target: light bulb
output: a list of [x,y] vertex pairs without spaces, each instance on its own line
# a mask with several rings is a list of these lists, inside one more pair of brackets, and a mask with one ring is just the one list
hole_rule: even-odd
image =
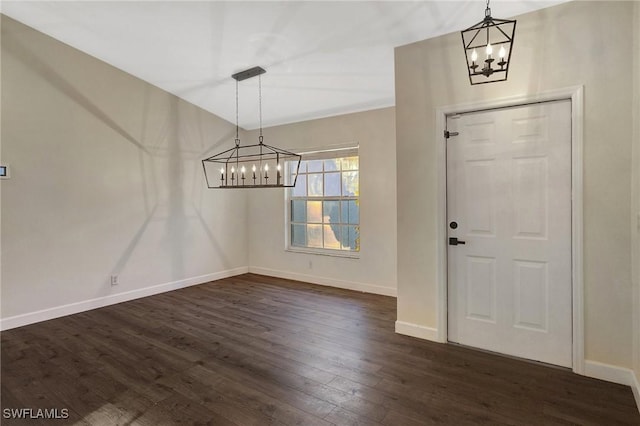
[[489,57],[492,54],[493,50],[492,46],[489,44],[487,44],[486,49],[486,53]]
[[224,174],[224,170],[225,172],[224,168],[221,168],[220,170],[221,174]]
[[268,171],[269,167],[268,168],[268,164],[265,164],[264,170],[267,171]]
[[231,172],[234,173],[235,172],[235,168],[233,167],[232,166]]
[[252,167],[252,171],[255,172],[256,171],[256,167],[254,164]]
[[246,169],[244,168],[246,167],[242,166],[241,171],[244,175]]
[[277,166],[277,170],[280,171],[281,170],[281,166],[278,162]]
[[506,50],[505,50],[504,46],[501,46],[499,53],[500,58],[501,58],[505,59],[504,58],[506,54]]
[[471,59],[473,63],[474,62],[477,60],[478,56],[476,50],[474,49],[471,55]]

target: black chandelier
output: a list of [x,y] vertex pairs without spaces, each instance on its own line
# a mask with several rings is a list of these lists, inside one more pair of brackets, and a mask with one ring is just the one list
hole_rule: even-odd
[[[487,0],[484,20],[461,32],[470,82],[473,85],[503,81],[507,79],[511,56],[516,24],[516,20],[495,19],[491,17],[491,11],[489,7],[489,0]],[[484,59],[478,60],[479,55],[485,55]]]
[[[294,187],[296,183],[301,157],[300,155],[264,143],[262,124],[262,102],[261,75],[267,71],[258,66],[231,75],[236,81],[236,134],[234,147],[202,160],[207,187],[211,189],[269,188],[286,187]],[[238,113],[238,83],[241,81],[258,76],[260,129],[258,140],[258,144],[241,146],[239,136]],[[218,184],[210,182],[210,175],[219,177],[211,179]]]

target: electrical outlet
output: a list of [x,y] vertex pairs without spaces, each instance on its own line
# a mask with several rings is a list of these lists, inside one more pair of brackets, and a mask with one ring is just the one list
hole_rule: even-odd
[[118,279],[118,275],[112,275],[111,278],[111,285],[114,286],[118,285],[119,283]]

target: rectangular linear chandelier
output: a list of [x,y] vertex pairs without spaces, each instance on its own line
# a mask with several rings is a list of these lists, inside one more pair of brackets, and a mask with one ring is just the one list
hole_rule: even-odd
[[[237,189],[295,187],[300,163],[301,155],[279,148],[265,144],[263,135],[262,120],[261,74],[267,72],[262,68],[258,66],[231,75],[236,81],[236,134],[234,147],[202,160],[206,182],[209,189]],[[238,82],[242,81],[258,75],[260,131],[257,144],[251,145],[241,145],[239,137],[238,112]],[[293,167],[286,167],[286,163],[293,164]]]

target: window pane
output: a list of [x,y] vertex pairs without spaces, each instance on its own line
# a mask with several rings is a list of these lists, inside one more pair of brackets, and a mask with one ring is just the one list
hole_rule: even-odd
[[342,248],[348,250],[359,251],[359,226],[344,226],[342,230]]
[[306,222],[307,216],[306,201],[302,200],[292,200],[291,205],[291,220],[294,222]]
[[324,176],[324,186],[325,196],[340,196],[340,173],[338,172],[336,173],[326,173]]
[[350,157],[348,158],[343,158],[342,161],[342,169],[345,170],[358,170],[359,168],[359,164],[358,157]]
[[324,170],[327,171],[339,171],[340,169],[340,159],[332,159],[328,160],[324,160]]
[[307,247],[313,247],[322,248],[323,244],[322,243],[322,225],[307,225]]
[[354,171],[350,172],[342,172],[342,196],[358,196],[359,194],[358,171]]
[[323,174],[311,174],[307,176],[309,184],[308,187],[309,192],[309,196],[323,196]]
[[306,225],[295,225],[295,224],[291,226],[291,244],[295,246],[306,246]]
[[324,247],[331,249],[341,249],[340,232],[340,225],[324,225]]
[[308,171],[309,173],[316,172],[322,172],[323,170],[323,161],[321,160],[311,160],[313,161],[308,161]]
[[359,224],[359,202],[355,200],[351,200],[347,201],[342,201],[342,223],[349,224]]
[[359,233],[360,227],[358,226],[352,226],[354,227],[349,227],[349,238],[350,242],[353,242],[354,246],[351,246],[352,250],[359,251],[360,249],[360,237]]
[[349,219],[348,223],[351,224],[359,224],[359,202],[355,200],[350,200],[348,204],[349,208]]
[[314,223],[322,223],[322,201],[307,201],[307,222]]
[[349,223],[349,216],[348,201],[342,201],[341,204],[342,207],[341,212],[341,223],[345,223],[345,224]]
[[307,171],[307,161],[301,161],[299,171],[299,173],[306,173]]
[[323,208],[324,223],[329,223],[333,224],[340,223],[340,201],[324,201]]
[[306,182],[307,176],[305,175],[298,175],[296,185],[293,189],[292,194],[295,197],[306,197],[307,193],[306,188]]

